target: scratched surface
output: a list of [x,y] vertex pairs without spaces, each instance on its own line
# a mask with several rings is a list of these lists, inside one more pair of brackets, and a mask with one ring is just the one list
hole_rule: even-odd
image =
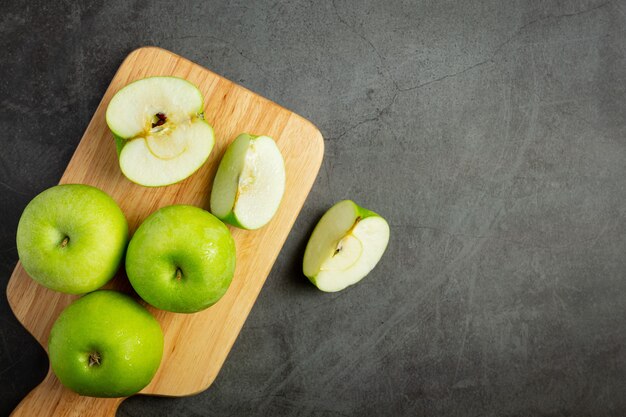
[[[0,275],[4,286],[17,259],[14,236],[20,213],[32,196],[57,182],[116,68],[129,51],[141,45],[158,45],[189,58],[311,119],[326,137],[326,155],[319,178],[223,370],[210,390],[191,398],[175,399],[140,397],[125,401],[117,416],[517,416],[626,416],[626,4],[619,1],[346,1],[324,2],[226,1],[178,2],[174,9],[163,0],[128,2],[121,0],[95,1],[89,6],[59,2],[7,0],[0,18],[0,142]],[[393,232],[388,252],[371,276],[341,294],[318,293],[299,272],[307,235],[323,211],[337,200],[348,197],[386,216]],[[5,416],[44,375],[48,360],[10,313],[4,296],[0,298],[0,413]]]

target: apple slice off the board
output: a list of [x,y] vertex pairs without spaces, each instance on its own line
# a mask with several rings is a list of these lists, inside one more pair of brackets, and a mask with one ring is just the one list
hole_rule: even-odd
[[[127,57],[114,77],[84,134],[60,182],[89,184],[100,188],[112,196],[126,214],[131,234],[146,217],[160,207],[173,204],[188,204],[208,209],[212,183],[220,160],[228,145],[242,132],[255,132],[273,137],[284,159],[286,176],[284,196],[272,221],[253,233],[230,226],[237,250],[237,264],[232,284],[222,299],[207,310],[190,315],[170,313],[149,307],[163,328],[165,340],[163,360],[154,380],[140,393],[149,395],[182,396],[194,394],[207,389],[216,377],[259,293],[302,207],[319,171],[323,155],[323,139],[316,127],[303,118],[200,66],[170,52],[155,47],[146,47],[134,51]],[[106,122],[105,113],[112,96],[129,83],[150,76],[171,76],[184,78],[198,87],[204,99],[204,118],[214,129],[215,145],[206,162],[193,175],[174,185],[153,188],[137,185],[127,179],[120,170],[115,142]],[[77,297],[48,290],[30,279],[18,262],[8,284],[7,295],[11,307],[18,319],[46,349],[51,326],[63,308]],[[12,416],[113,416],[122,399],[107,399],[78,396],[61,385],[51,371],[46,377],[17,407]],[[131,292],[126,276],[121,272],[106,287]]]

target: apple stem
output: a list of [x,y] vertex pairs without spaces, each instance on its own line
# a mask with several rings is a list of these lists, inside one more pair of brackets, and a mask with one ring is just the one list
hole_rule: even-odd
[[101,356],[100,355],[98,352],[93,352],[89,354],[89,366],[100,365]]
[[180,268],[177,268],[176,272],[176,276],[175,277],[177,281],[180,281],[182,278],[182,272]]
[[67,246],[69,242],[69,237],[67,236],[65,236],[60,245],[63,248]]

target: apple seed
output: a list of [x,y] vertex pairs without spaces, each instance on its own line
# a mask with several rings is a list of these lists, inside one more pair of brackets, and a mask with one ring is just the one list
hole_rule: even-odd
[[155,115],[158,120],[157,119],[156,123],[152,123],[152,128],[163,125],[167,120],[167,118],[165,114],[161,112],[160,112]]

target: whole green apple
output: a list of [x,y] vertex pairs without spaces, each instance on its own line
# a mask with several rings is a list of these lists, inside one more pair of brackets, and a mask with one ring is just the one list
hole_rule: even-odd
[[17,230],[17,249],[22,266],[33,279],[45,287],[58,291],[75,294],[85,293],[97,289],[109,281],[115,274],[123,257],[128,239],[128,225],[123,213],[114,200],[104,192],[92,186],[75,184],[53,186],[35,197],[26,207],[20,219]]
[[227,227],[213,215],[197,207],[181,205],[163,207],[151,215],[140,225],[129,244],[126,259],[126,271],[131,284],[137,293],[146,301],[157,308],[169,311],[183,313],[193,313],[204,309],[214,304],[224,295],[232,280],[235,268],[235,246],[234,241]]
[[118,292],[107,290],[100,290],[86,295],[78,299],[63,310],[51,329],[48,346],[51,367],[62,384],[81,395],[100,397],[125,397],[137,393],[151,381],[161,362],[164,340],[161,328],[157,320],[142,306],[129,296]]

